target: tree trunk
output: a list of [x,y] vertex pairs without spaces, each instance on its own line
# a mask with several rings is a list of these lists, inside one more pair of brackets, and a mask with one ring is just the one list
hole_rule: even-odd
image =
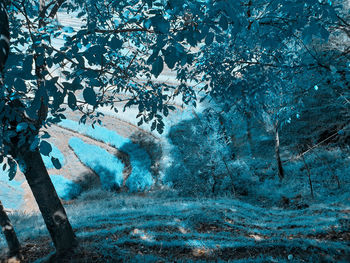
[[311,178],[311,173],[309,167],[306,162],[305,159],[304,155],[302,155],[302,159],[304,164],[307,171],[309,182],[310,190],[312,198],[314,198],[313,188]]
[[278,125],[276,125],[275,128],[275,152],[277,164],[278,170],[278,175],[281,181],[284,177],[284,172],[281,159],[280,156],[280,143],[278,129]]
[[64,252],[76,246],[77,244],[77,240],[66,214],[65,210],[58,196],[49,176],[38,149],[33,152],[29,150],[21,153],[20,157],[26,165],[26,169],[24,173],[27,181],[35,198],[41,212],[46,225],[58,253]]
[[253,148],[252,131],[252,114],[250,112],[246,111],[245,110],[246,122],[246,136],[248,144],[247,143],[248,149],[248,154],[252,155],[253,153]]
[[0,225],[4,234],[6,240],[8,245],[9,251],[9,257],[16,257],[21,260],[21,247],[14,229],[7,215],[1,202],[0,200]]

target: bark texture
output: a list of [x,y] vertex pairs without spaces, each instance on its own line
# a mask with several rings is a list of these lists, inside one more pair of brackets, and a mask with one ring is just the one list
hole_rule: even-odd
[[0,200],[0,223],[2,230],[3,233],[7,242],[9,250],[9,256],[12,257],[16,256],[19,260],[21,257],[21,247],[14,229],[9,218],[8,217]]
[[275,152],[277,164],[278,170],[278,175],[281,181],[284,177],[284,172],[282,163],[280,155],[280,142],[279,138],[278,127],[276,127],[275,132]]
[[28,151],[22,152],[20,157],[26,165],[25,176],[38,205],[48,230],[58,253],[64,252],[71,249],[77,245],[77,240],[69,221],[64,208],[60,200],[52,183],[39,151],[38,149],[34,151]]

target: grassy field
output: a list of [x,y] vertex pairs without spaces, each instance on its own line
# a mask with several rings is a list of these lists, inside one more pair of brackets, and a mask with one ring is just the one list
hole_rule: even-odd
[[[350,254],[349,240],[350,242],[349,223],[350,207],[341,204],[315,205],[305,209],[291,210],[274,207],[261,207],[230,198],[210,199],[181,198],[170,191],[160,190],[146,194],[118,194],[97,189],[85,193],[77,199],[66,205],[68,215],[79,239],[80,245],[74,252],[66,258],[67,262],[207,262],[218,262],[348,262]],[[42,220],[38,215],[11,214],[17,232],[23,244],[26,262],[32,262],[45,257],[54,251]]]

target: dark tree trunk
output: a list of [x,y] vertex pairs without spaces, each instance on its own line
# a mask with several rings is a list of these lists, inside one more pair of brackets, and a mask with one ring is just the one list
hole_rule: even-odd
[[314,198],[313,188],[311,178],[311,173],[309,167],[306,162],[305,159],[304,155],[302,155],[302,159],[304,164],[307,171],[309,182],[310,190],[312,198]]
[[284,177],[284,172],[281,159],[280,156],[280,143],[278,129],[278,125],[276,125],[275,128],[275,152],[277,164],[278,170],[278,175],[281,181]]
[[28,150],[20,154],[20,157],[26,165],[25,176],[38,205],[50,235],[56,248],[57,253],[61,253],[73,248],[77,245],[77,240],[66,214],[65,210],[58,196],[49,176],[38,149],[33,152]]
[[21,260],[21,247],[14,229],[7,215],[1,202],[0,200],[0,225],[4,234],[6,240],[8,245],[9,251],[9,256],[12,257],[16,257]]
[[252,131],[252,116],[250,112],[246,112],[246,121],[247,129],[246,133],[248,144],[249,149],[248,150],[249,154],[253,154],[253,148]]

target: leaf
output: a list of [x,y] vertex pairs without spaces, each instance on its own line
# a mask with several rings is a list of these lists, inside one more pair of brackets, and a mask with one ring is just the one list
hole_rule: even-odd
[[62,167],[61,163],[60,163],[59,159],[55,158],[56,157],[51,157],[51,161],[55,168],[57,169],[61,169]]
[[321,26],[320,29],[320,33],[321,37],[324,41],[328,41],[329,37],[330,34],[328,30]]
[[167,117],[169,113],[169,112],[168,108],[164,107],[163,112],[164,116]]
[[10,168],[9,169],[9,179],[10,181],[13,180],[16,174],[17,170],[17,164],[14,160],[10,159],[9,158],[8,163]]
[[151,73],[157,78],[163,70],[164,67],[163,62],[164,64],[163,59],[161,56],[158,56],[154,63],[152,64],[152,68]]
[[31,144],[29,149],[30,151],[34,151],[38,146],[40,141],[38,137],[35,137],[35,138]]
[[176,48],[171,46],[170,46],[165,50],[161,52],[164,54],[164,60],[167,65],[170,69],[172,69],[174,68],[176,63],[178,59],[176,55]]
[[153,52],[151,56],[147,59],[147,64],[149,64],[149,65],[153,63],[156,59],[159,54],[159,50],[153,50]]
[[209,32],[205,40],[205,44],[208,45],[212,44],[214,39],[214,35],[211,31],[210,34]]
[[157,15],[153,17],[152,16],[151,21],[153,26],[156,32],[157,30],[159,33],[166,34],[169,32],[170,28],[170,23],[166,20],[161,15]]
[[46,139],[51,137],[49,133],[45,131],[42,132],[44,133],[41,137],[42,139]]
[[52,146],[47,141],[43,140],[44,141],[41,141],[39,149],[40,149],[40,153],[44,155],[45,156],[49,156],[49,154],[50,154],[52,150]]
[[110,42],[110,47],[115,50],[120,49],[122,47],[123,43],[123,41],[122,41],[118,38],[117,37],[113,37]]
[[19,78],[16,78],[15,82],[14,83],[15,89],[18,91],[26,92],[27,91],[26,86],[26,85],[23,79]]
[[221,35],[216,35],[215,39],[216,37],[216,42],[220,43],[220,44],[224,42],[225,40],[223,36]]
[[95,106],[97,103],[96,94],[94,90],[92,89],[94,88],[85,88],[83,92],[83,96],[85,101],[89,104]]
[[74,111],[76,108],[76,103],[77,101],[75,96],[74,93],[70,92],[68,94],[68,106]]
[[144,26],[146,29],[150,29],[152,23],[150,19],[144,21]]
[[28,123],[24,122],[19,123],[16,127],[16,132],[18,133],[27,129],[28,127]]
[[152,125],[151,126],[151,131],[155,130],[157,125],[156,121],[153,121]]
[[37,66],[39,67],[44,65],[45,60],[43,55],[39,55],[36,59],[36,61],[35,61]]
[[85,61],[83,57],[84,56],[77,55],[76,53],[75,57],[78,62],[80,67],[83,68],[85,67]]
[[159,121],[159,123],[157,125],[157,130],[159,134],[162,134],[164,130],[164,125],[163,121]]
[[227,30],[228,28],[228,21],[225,15],[222,15],[219,21],[219,23],[220,27],[224,30]]
[[24,61],[23,64],[22,68],[28,71],[31,71],[32,70],[33,62],[33,56],[27,56]]

